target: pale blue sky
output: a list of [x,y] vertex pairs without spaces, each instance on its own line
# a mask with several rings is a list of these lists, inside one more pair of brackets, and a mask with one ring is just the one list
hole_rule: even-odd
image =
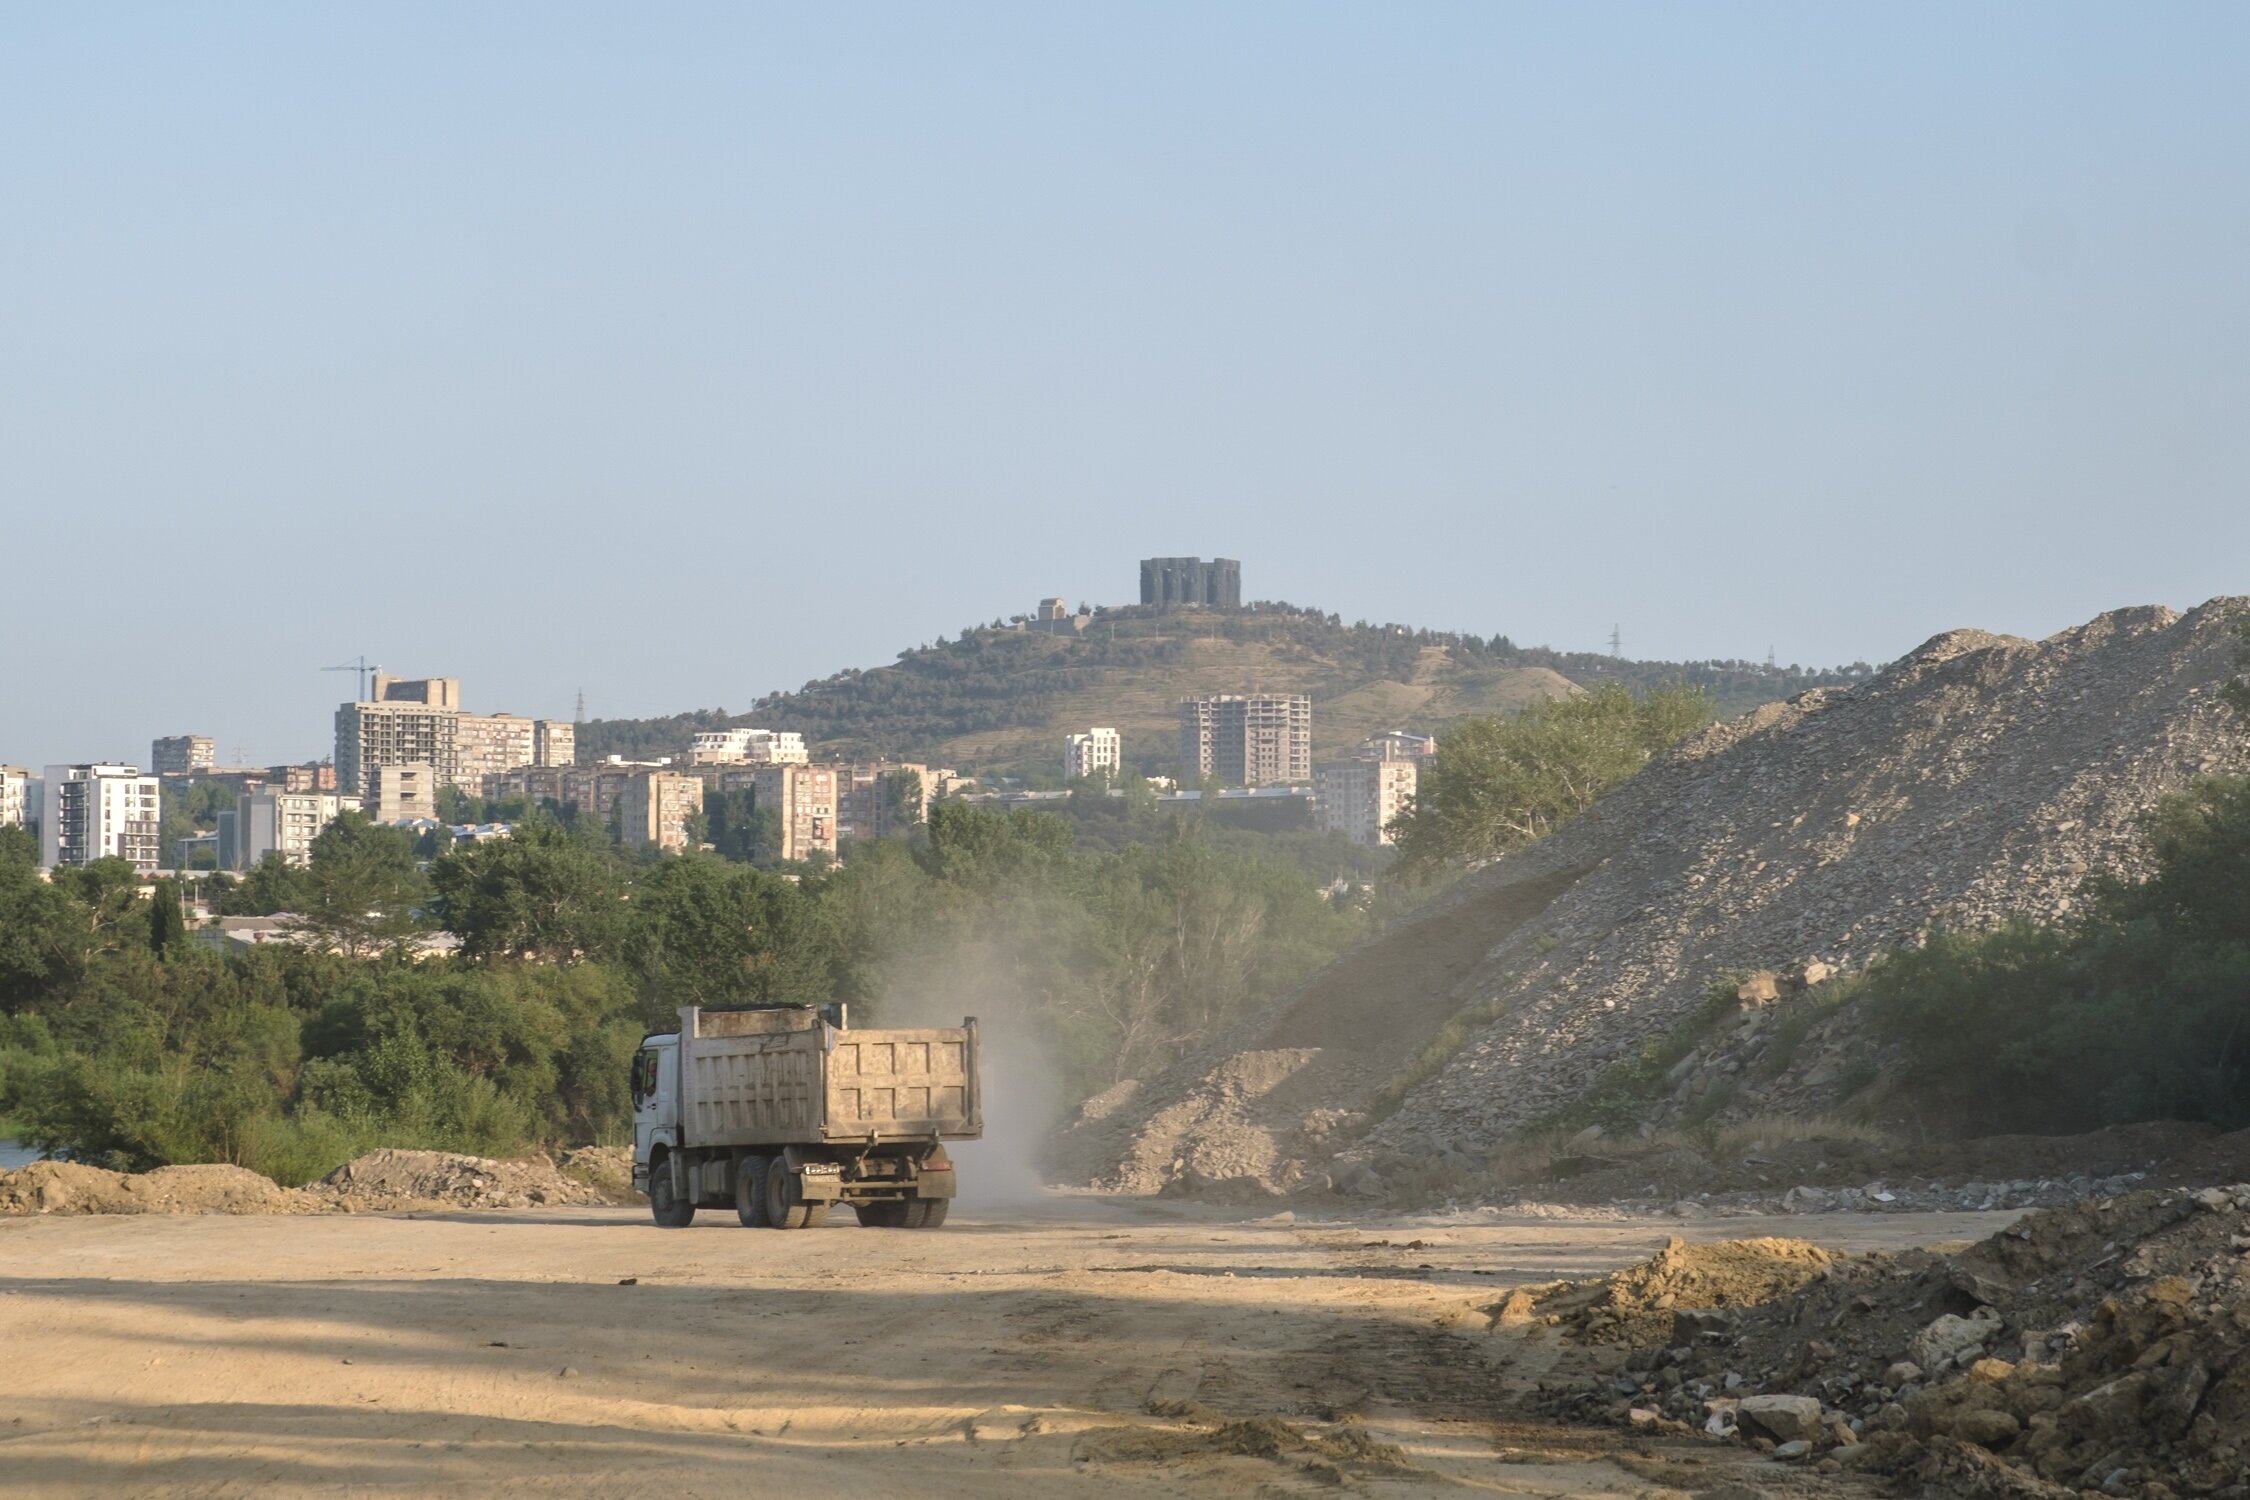
[[316,670],[363,651],[395,671],[462,676],[469,707],[567,715],[579,687],[598,717],[729,705],[1060,594],[1123,602],[1146,553],[1240,556],[1248,593],[1361,615],[1595,649],[1617,621],[1633,655],[1884,660],[1956,624],[2042,634],[2109,607],[2250,590],[2250,7],[2214,6],[1247,5],[571,6],[12,6],[0,11],[0,760],[143,757],[152,733],[202,731],[260,761],[324,754],[346,678]]

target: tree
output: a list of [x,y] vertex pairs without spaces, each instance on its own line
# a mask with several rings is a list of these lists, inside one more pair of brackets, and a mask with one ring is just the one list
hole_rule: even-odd
[[1638,700],[1621,684],[1611,682],[1580,695],[1533,705],[1512,720],[1472,717],[1442,735],[1434,762],[1423,771],[1415,800],[1393,823],[1402,874],[1419,879],[1445,866],[1496,856],[1545,836],[1593,803],[1604,791],[1636,773],[1652,755],[1709,721],[1710,701],[1702,689],[1663,687]]
[[171,879],[161,879],[154,883],[150,905],[150,949],[160,958],[176,957],[187,948],[188,940],[185,917],[178,883]]
[[828,998],[830,988],[826,937],[817,905],[794,881],[700,854],[662,860],[644,871],[635,888],[623,950],[654,1018],[682,1005],[712,1006],[734,1003],[812,1003]]
[[375,824],[362,811],[348,809],[321,831],[312,844],[301,916],[304,926],[320,934],[349,956],[363,957],[397,945],[415,931],[423,882],[416,865],[412,840],[405,830]]
[[1072,830],[1065,820],[1046,812],[1006,812],[996,808],[948,800],[931,806],[928,847],[923,857],[927,868],[941,880],[982,886],[1052,864],[1067,854],[1072,844]]
[[606,952],[613,943],[620,925],[623,890],[614,862],[540,813],[516,823],[510,837],[457,846],[431,865],[432,911],[439,921],[462,940],[464,952],[473,958],[522,957],[562,963]]

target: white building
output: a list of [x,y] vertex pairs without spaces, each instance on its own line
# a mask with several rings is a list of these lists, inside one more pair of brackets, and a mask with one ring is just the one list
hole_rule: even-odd
[[333,793],[282,791],[268,788],[244,793],[235,808],[234,852],[241,869],[253,868],[272,853],[280,853],[291,865],[309,865],[313,841],[352,801]]
[[1114,777],[1122,768],[1121,736],[1117,728],[1095,727],[1084,733],[1073,733],[1066,737],[1064,752],[1064,775],[1067,780],[1077,780],[1102,771]]
[[29,820],[29,791],[32,778],[27,769],[9,766],[0,766],[0,826],[23,825]]
[[1340,832],[1356,843],[1368,846],[1389,845],[1395,841],[1389,825],[1412,802],[1418,783],[1418,763],[1411,759],[1387,759],[1373,753],[1351,760],[1320,765],[1314,772],[1315,822],[1320,830]]
[[123,858],[145,873],[160,867],[159,778],[141,775],[137,767],[112,762],[77,765],[49,765],[45,772],[45,805],[41,822],[41,867],[83,866],[105,857]]
[[696,733],[693,739],[689,759],[691,764],[809,764],[809,753],[801,733],[746,727]]

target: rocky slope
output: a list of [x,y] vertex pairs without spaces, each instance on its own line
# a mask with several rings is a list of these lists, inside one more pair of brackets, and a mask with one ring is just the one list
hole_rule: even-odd
[[[1229,1039],[1074,1125],[1057,1152],[1062,1175],[1135,1189],[1245,1174],[1284,1187],[1331,1167],[1333,1153],[1395,1171],[1412,1161],[1475,1156],[1580,1096],[1597,1076],[1698,1012],[1714,982],[1752,970],[1852,969],[1938,924],[1981,925],[2012,914],[2063,914],[2089,872],[2135,870],[2144,812],[2201,773],[2250,770],[2250,742],[2216,698],[2234,655],[2225,617],[2243,601],[2218,600],[2182,616],[2160,607],[2120,610],[2039,643],[1967,630],[1943,634],[1857,688],[1815,690],[1712,729],[1667,755],[1553,838],[1480,871],[1444,902],[1321,974]],[[1832,1065],[1780,1070],[1765,1102],[1799,1113],[1826,1108],[1849,1079],[1832,1063],[1848,1037],[1817,1035],[1807,1056]],[[1694,1060],[1676,1084],[1685,1099],[1759,1043],[1754,1033]],[[1414,1058],[1433,1073],[1371,1127],[1363,1123],[1383,1084]],[[1282,1088],[1306,1075],[1333,1086]]]

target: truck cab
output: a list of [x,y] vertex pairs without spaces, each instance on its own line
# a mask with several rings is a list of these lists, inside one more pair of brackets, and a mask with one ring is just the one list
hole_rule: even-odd
[[631,1092],[634,1125],[633,1186],[638,1191],[647,1194],[649,1163],[661,1154],[658,1148],[673,1149],[679,1145],[679,1036],[675,1033],[645,1035],[632,1063]]

